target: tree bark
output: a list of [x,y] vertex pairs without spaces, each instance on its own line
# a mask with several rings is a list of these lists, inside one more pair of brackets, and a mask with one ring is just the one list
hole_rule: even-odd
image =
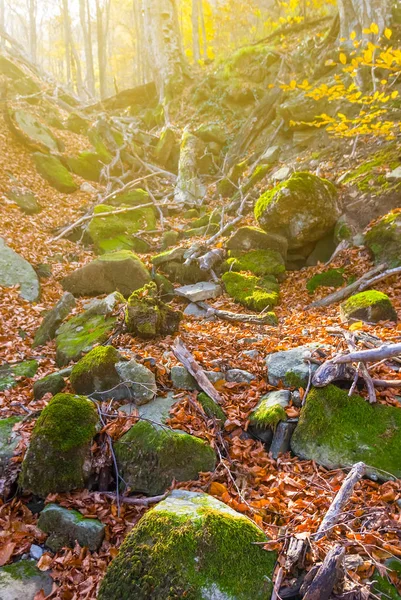
[[29,35],[30,53],[30,57],[33,63],[37,63],[37,9],[36,0],[29,0]]
[[334,587],[341,574],[340,569],[345,553],[345,548],[339,545],[336,545],[329,551],[322,564],[315,575],[302,600],[328,600],[331,596]]
[[106,0],[105,4],[101,6],[101,0],[96,0],[96,17],[97,39],[98,60],[99,76],[99,81],[100,95],[101,99],[106,98],[107,94],[107,45],[110,9],[110,0]]
[[94,65],[92,47],[91,21],[90,12],[90,6],[88,0],[79,0],[79,8],[80,20],[84,42],[85,59],[86,67],[86,84],[91,96],[95,98],[95,84]]
[[192,0],[192,32],[193,52],[193,56],[195,63],[198,63],[200,59],[200,47],[199,24],[199,0]]
[[175,0],[144,0],[144,24],[150,61],[161,99],[168,103],[172,98],[184,86],[185,63],[182,51],[178,18]]
[[66,72],[67,84],[71,84],[72,80],[71,57],[71,33],[69,23],[69,9],[68,0],[62,0],[63,16],[64,42],[65,47],[66,67]]
[[202,56],[204,60],[208,60],[207,45],[207,34],[206,30],[205,17],[203,4],[203,0],[198,0],[199,2],[199,8],[200,22],[202,34]]
[[375,22],[378,26],[380,35],[391,22],[391,9],[393,4],[391,0],[338,0],[338,7],[340,19],[340,37],[349,40],[351,32],[355,31],[357,35],[357,39],[361,39],[363,33],[363,29],[369,29],[371,24]]

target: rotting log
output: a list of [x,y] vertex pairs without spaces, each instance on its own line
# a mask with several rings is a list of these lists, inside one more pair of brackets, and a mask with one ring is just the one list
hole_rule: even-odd
[[322,564],[317,570],[303,597],[303,600],[329,600],[336,584],[342,576],[341,570],[341,566],[345,553],[345,548],[338,544],[337,544],[327,554]]
[[124,90],[113,96],[105,99],[95,104],[88,106],[84,109],[84,113],[100,112],[106,110],[111,111],[123,109],[133,106],[141,106],[145,107],[154,105],[157,103],[158,97],[155,82],[151,82],[136,87]]

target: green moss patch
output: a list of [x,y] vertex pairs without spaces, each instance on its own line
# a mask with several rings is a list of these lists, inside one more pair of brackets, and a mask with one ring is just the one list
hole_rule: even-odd
[[100,180],[101,171],[104,165],[101,156],[94,152],[85,151],[75,156],[70,156],[65,158],[65,161],[69,170],[86,180],[97,182]]
[[116,318],[95,314],[91,315],[84,313],[74,317],[65,323],[58,329],[56,339],[56,348],[57,346],[56,361],[59,366],[63,366],[68,364],[72,361],[78,360],[84,353],[88,352],[96,345],[105,342],[111,334],[116,322]]
[[226,416],[224,412],[220,406],[211,398],[202,391],[197,398],[198,401],[201,405],[206,415],[210,418],[215,418],[222,421],[226,421]]
[[78,185],[75,182],[71,174],[56,157],[39,153],[34,153],[33,158],[37,171],[50,185],[59,191],[65,193],[73,193],[78,189]]
[[342,269],[330,269],[322,273],[317,274],[312,277],[307,281],[306,288],[309,293],[312,294],[320,287],[332,287],[337,288],[342,286],[345,282],[344,275],[343,276],[344,270]]
[[396,267],[401,265],[401,213],[391,212],[381,219],[366,233],[364,238],[365,244],[372,253],[377,264],[386,263],[389,268]]
[[99,600],[127,600],[134,597],[149,600],[157,598],[200,600],[207,598],[245,600],[260,600],[269,598],[272,591],[271,580],[276,558],[276,552],[267,552],[254,542],[268,541],[265,534],[249,519],[208,495],[176,490],[168,498],[146,514],[125,540],[117,557],[109,567],[99,593]]
[[85,397],[68,394],[57,394],[42,412],[34,427],[29,447],[23,462],[20,480],[20,484],[23,489],[43,497],[50,493],[65,492],[84,486],[86,479],[89,474],[89,458],[91,441],[96,433],[98,425],[98,415],[94,404]]
[[340,307],[341,318],[345,321],[353,319],[361,320],[366,322],[393,321],[397,322],[397,314],[388,296],[381,292],[374,290],[371,290],[359,293],[352,296],[343,302]]
[[115,445],[115,452],[122,476],[127,485],[134,491],[146,493],[151,495],[163,493],[175,478],[178,481],[186,481],[196,479],[200,472],[211,471],[215,468],[215,454],[213,450],[207,443],[200,439],[185,433],[158,426],[145,421],[140,421],[129,430]]
[[0,366],[0,392],[14,387],[18,384],[18,380],[24,378],[30,378],[34,377],[38,369],[38,362],[35,360],[28,360],[13,365],[7,364]]
[[94,348],[87,354],[74,366],[70,377],[70,381],[74,391],[80,394],[90,394],[96,391],[106,391],[116,386],[120,380],[114,365],[122,359],[119,353],[113,346],[99,346]]
[[230,257],[223,265],[223,270],[238,272],[245,271],[251,272],[255,275],[263,277],[267,275],[279,276],[285,273],[285,263],[280,253],[274,250],[257,250],[242,254],[232,251]]
[[332,385],[321,389],[312,389],[301,412],[299,423],[292,437],[291,446],[294,453],[301,458],[314,460],[319,464],[331,469],[350,466],[359,461],[363,461],[368,467],[368,473],[377,474],[381,479],[388,479],[391,474],[400,479],[401,474],[401,409],[379,404],[370,404],[357,394],[349,397],[347,392]]
[[270,280],[231,271],[226,273],[222,276],[222,280],[225,286],[227,293],[235,300],[246,307],[259,312],[265,309],[271,308],[278,304],[279,299],[278,290],[278,284]]
[[159,299],[157,283],[151,282],[142,288],[134,292],[129,298],[126,310],[125,322],[127,327],[127,330],[135,335],[144,339],[150,339],[159,335],[171,335],[178,331],[180,322],[183,316],[181,312],[173,309]]
[[271,406],[265,406],[263,402],[258,405],[255,411],[252,412],[250,416],[250,424],[259,428],[264,429],[270,428],[275,429],[280,421],[286,421],[287,417],[286,412],[282,406],[278,404]]

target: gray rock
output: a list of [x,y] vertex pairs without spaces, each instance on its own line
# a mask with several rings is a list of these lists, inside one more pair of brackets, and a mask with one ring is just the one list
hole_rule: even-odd
[[[285,351],[281,351],[270,354],[266,359],[266,363],[268,368],[268,380],[271,385],[278,386],[280,382],[290,387],[296,387],[305,386],[309,379],[309,368],[308,364],[304,359],[308,358],[315,349],[320,346],[317,344],[310,344],[301,346]],[[311,370],[312,376],[319,366],[311,362]]]
[[20,295],[26,300],[33,302],[38,301],[40,294],[40,286],[38,277],[35,271],[28,261],[27,261],[8,246],[2,238],[0,238],[0,286],[8,287],[20,285]]
[[278,146],[270,146],[264,153],[259,160],[259,164],[266,164],[271,165],[276,163],[279,159],[281,152],[281,148]]
[[[188,371],[184,367],[180,366],[175,366],[171,368],[170,375],[174,388],[181,389],[190,391],[201,390],[196,381]],[[224,379],[224,375],[220,372],[212,371],[205,371],[206,375],[211,383],[215,383],[220,380]]]
[[[128,535],[117,558],[110,565],[100,588],[98,600],[116,600],[122,598],[166,598],[164,591],[167,580],[171,597],[181,598],[190,596],[206,600],[267,599],[271,597],[273,570],[277,556],[275,552],[263,550],[261,545],[268,540],[265,534],[247,517],[207,494],[175,489],[166,499],[159,503],[144,516]],[[222,556],[222,540],[228,538],[232,540]],[[152,577],[153,593],[149,596],[148,577]],[[177,571],[177,554],[182,557]],[[138,577],[138,559],[142,569]],[[157,563],[163,565],[162,571],[156,568]],[[141,561],[141,556],[146,556],[146,561]],[[164,543],[166,539],[172,540],[169,544]],[[230,533],[235,529],[235,537]],[[245,565],[253,565],[251,569]]]
[[283,181],[287,179],[288,179],[292,172],[292,168],[285,166],[279,169],[272,174],[272,179],[279,182]]
[[302,399],[299,391],[298,390],[294,390],[291,394],[291,397],[293,405],[299,408],[302,406]]
[[0,568],[0,596],[1,600],[33,600],[38,592],[43,589],[46,596],[50,594],[53,586],[53,581],[49,574],[41,571],[37,568],[35,562],[31,560],[21,560],[12,564],[4,566]]
[[198,302],[210,299],[216,298],[222,294],[222,289],[220,285],[212,282],[198,282],[200,283],[180,287],[175,290],[175,293],[180,296],[183,296],[191,302]]
[[70,313],[76,304],[74,296],[70,292],[65,292],[61,298],[51,310],[47,313],[42,322],[35,335],[33,343],[33,347],[44,345],[48,341],[54,339],[57,330],[63,321]]
[[114,292],[102,299],[95,299],[83,304],[87,314],[105,315],[106,316],[111,315],[118,304],[122,299],[120,295],[116,292]]
[[0,497],[8,495],[11,481],[12,458],[17,447],[22,437],[18,433],[13,431],[13,427],[21,420],[21,417],[8,417],[10,418],[0,420]]
[[288,408],[291,398],[291,392],[288,390],[278,390],[270,392],[261,398],[260,403],[262,400],[266,408],[274,406],[279,405],[283,408]]
[[116,363],[115,368],[122,382],[128,382],[129,394],[134,402],[138,405],[145,404],[153,399],[157,393],[157,389],[155,376],[151,371],[141,364],[136,362],[135,359],[127,362],[125,361]]
[[17,110],[10,114],[16,128],[22,132],[29,140],[35,144],[39,144],[45,147],[52,152],[58,152],[59,148],[56,140],[53,136],[50,130],[41,123],[37,121],[36,117],[31,113],[21,110]]
[[19,208],[26,214],[31,215],[39,213],[42,209],[34,194],[26,188],[14,187],[8,192],[8,198],[16,203]]
[[391,182],[396,182],[401,180],[401,166],[399,166],[387,174],[386,175],[386,179]]
[[141,418],[155,424],[165,425],[170,416],[171,407],[180,400],[175,397],[175,392],[169,392],[166,397],[159,396],[147,404],[137,407],[131,403],[122,406],[118,409],[129,416],[137,412]]
[[279,455],[288,452],[290,449],[291,438],[296,426],[296,422],[286,422],[282,421],[278,424],[274,433],[273,438],[270,449],[270,454],[271,452],[273,458],[277,459]]
[[35,544],[32,544],[30,548],[30,553],[29,551],[30,556],[32,559],[37,561],[41,558],[44,553],[44,551],[42,547]]
[[56,553],[64,547],[74,547],[76,541],[82,547],[86,547],[92,552],[98,551],[103,541],[105,532],[105,526],[98,520],[84,518],[80,512],[64,508],[54,503],[47,505],[41,513],[38,522],[38,527],[50,536],[46,539],[46,546]]
[[260,356],[260,354],[258,350],[254,349],[252,350],[246,350],[241,353],[243,355],[255,360],[256,359]]
[[196,318],[202,319],[206,318],[208,314],[207,310],[199,306],[195,303],[191,303],[184,309],[183,314],[187,316],[192,316]]
[[226,372],[225,376],[226,382],[241,383],[249,383],[255,380],[255,376],[253,374],[241,369],[231,369]]
[[19,378],[31,378],[35,376],[39,366],[37,360],[29,360],[11,364],[6,363],[0,367],[0,392],[10,389],[17,386]]
[[63,390],[66,384],[64,379],[61,375],[57,373],[53,373],[35,382],[33,386],[33,392],[35,400],[40,400],[45,394],[50,393],[53,395],[55,395]]

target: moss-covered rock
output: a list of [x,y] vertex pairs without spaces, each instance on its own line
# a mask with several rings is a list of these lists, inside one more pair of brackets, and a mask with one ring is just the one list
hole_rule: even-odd
[[17,600],[21,599],[28,600],[33,600],[42,590],[46,596],[51,593],[53,586],[53,580],[49,573],[43,572],[36,566],[36,562],[32,560],[24,559],[2,567],[0,569],[0,597],[3,600]]
[[237,251],[248,252],[252,250],[277,250],[285,260],[287,255],[288,243],[285,237],[278,234],[268,233],[257,227],[245,226],[238,229],[228,240],[226,246],[228,250]]
[[154,373],[148,368],[133,359],[129,361],[121,361],[116,364],[116,369],[122,384],[122,397],[134,402],[136,405],[140,406],[154,399],[157,393],[156,379]]
[[211,398],[203,392],[198,394],[197,399],[201,405],[206,415],[210,418],[214,418],[220,420],[224,422],[226,420],[226,416],[224,412],[220,406]]
[[299,423],[292,437],[291,446],[293,452],[301,458],[314,460],[329,469],[348,467],[359,461],[365,462],[369,474],[377,476],[381,479],[388,479],[390,473],[398,479],[401,475],[401,409],[380,404],[370,404],[363,398],[357,395],[348,396],[348,392],[331,385],[320,389],[312,389],[301,412]]
[[75,112],[73,112],[68,115],[66,122],[66,128],[71,131],[77,134],[81,134],[85,135],[88,130],[90,125],[90,121],[81,115]]
[[14,416],[6,419],[0,419],[0,498],[8,496],[11,488],[15,480],[15,476],[12,475],[15,465],[13,462],[13,457],[18,445],[21,440],[21,436],[18,432],[14,431],[14,426],[21,421],[22,417]]
[[362,321],[375,323],[381,321],[392,321],[396,322],[398,319],[397,314],[388,296],[381,292],[374,290],[369,290],[354,295],[343,302],[340,306],[340,313],[342,321],[349,321],[353,319]]
[[29,447],[24,459],[20,479],[20,484],[24,491],[28,491],[45,498],[49,493],[67,492],[73,489],[83,487],[90,474],[90,455],[91,441],[96,433],[99,424],[98,415],[94,404],[85,397],[68,394],[57,394],[42,412],[34,427]]
[[75,156],[68,156],[63,159],[70,171],[84,179],[91,181],[98,182],[100,179],[101,172],[104,165],[101,156],[95,152],[85,151]]
[[54,339],[57,330],[63,321],[70,313],[75,306],[75,299],[71,293],[65,292],[62,297],[50,311],[44,317],[41,324],[35,334],[33,345],[35,347],[43,345],[50,340]]
[[111,346],[99,346],[94,348],[87,354],[73,367],[70,378],[71,385],[76,393],[85,395],[108,390],[118,385],[120,379],[115,368],[116,363],[121,361],[121,356],[117,350]]
[[[279,298],[278,292],[279,288],[278,284],[271,280],[266,278],[262,279],[252,275],[248,275],[231,271],[226,273],[222,276],[222,280],[225,286],[227,292],[233,299],[246,307],[259,312],[265,309],[272,308],[278,304]],[[273,313],[271,313],[272,323],[277,322]]]
[[281,254],[274,250],[256,250],[243,254],[231,251],[229,257],[222,266],[222,270],[236,272],[247,271],[252,273],[255,275],[263,277],[268,275],[279,276],[285,274],[285,264]]
[[285,408],[289,403],[290,392],[286,390],[281,390],[272,392],[261,398],[254,410],[251,413],[249,417],[250,424],[255,427],[262,429],[270,428],[275,429],[280,421],[286,421],[287,419]]
[[247,517],[238,513],[221,502],[206,494],[175,490],[168,497],[145,515],[125,540],[116,559],[111,564],[102,583],[99,594],[99,600],[127,600],[134,597],[149,600],[160,598],[185,598],[189,600],[259,600],[270,598],[272,590],[272,577],[277,553],[263,550],[260,544],[254,543],[267,541],[265,534]]
[[92,314],[88,311],[74,317],[67,321],[58,329],[56,339],[56,361],[58,366],[64,366],[79,359],[84,354],[90,351],[93,347],[106,341],[111,334],[116,323],[116,319],[100,314]]
[[40,379],[34,383],[33,388],[33,392],[35,400],[39,400],[48,393],[55,395],[62,391],[65,387],[65,381],[63,377],[58,373],[53,373]]
[[345,282],[344,275],[343,276],[344,270],[342,269],[331,269],[317,274],[313,276],[307,281],[306,286],[307,291],[312,295],[319,287],[332,287],[337,288],[342,286]]
[[183,316],[181,312],[173,309],[169,306],[160,300],[156,283],[152,282],[133,293],[129,298],[126,310],[125,323],[129,332],[144,339],[150,339],[159,335],[172,335],[178,331],[180,322]]
[[[101,217],[94,217],[90,222],[88,228],[88,232],[98,252],[106,252],[110,247],[111,240],[119,240],[119,245],[129,249],[135,247],[135,241],[131,239],[135,233],[141,230],[154,230],[156,227],[156,218],[153,206],[144,207],[125,213],[117,214]],[[115,206],[100,204],[94,208],[94,215],[111,212],[116,210]],[[118,248],[115,241],[113,247]]]
[[174,171],[177,167],[177,155],[179,151],[179,144],[176,137],[176,134],[172,128],[166,127],[161,134],[157,144],[154,150],[154,155],[157,162],[161,165],[165,167],[173,166]]
[[116,443],[114,448],[120,472],[127,485],[131,490],[151,495],[163,493],[171,484],[174,479],[178,481],[189,481],[197,478],[201,472],[214,470],[216,457],[212,448],[203,440],[183,432],[166,428],[144,421],[139,421]]
[[164,251],[171,247],[176,245],[180,237],[178,232],[170,230],[163,233],[161,240],[161,250]]
[[26,188],[19,188],[14,186],[7,194],[8,198],[16,203],[21,210],[26,214],[30,215],[37,214],[42,211],[42,207],[38,201],[34,193],[30,191]]
[[103,294],[110,294],[116,290],[127,298],[133,291],[142,287],[150,281],[150,274],[139,258],[133,253],[127,250],[121,250],[121,251],[105,254],[88,264],[76,270],[62,280],[62,284],[65,290],[70,292],[76,296],[95,296]]
[[332,183],[309,173],[297,172],[288,179],[262,195],[258,200],[255,206],[255,217],[261,227],[270,233],[277,233],[284,236],[288,241],[290,249],[299,248],[310,242],[316,242],[332,230],[340,214],[336,189]]
[[38,173],[54,188],[63,193],[73,193],[78,189],[78,185],[75,182],[71,174],[55,156],[42,154],[38,152],[33,154],[33,159]]
[[[309,367],[307,359],[311,357],[311,353],[320,346],[313,343],[286,350],[275,352],[266,357],[266,364],[268,368],[268,380],[271,385],[277,386],[281,383],[289,387],[305,387],[309,379]],[[318,367],[318,364],[311,363],[310,367],[312,376]]]
[[10,112],[8,116],[10,124],[19,141],[28,146],[32,150],[37,150],[47,152],[57,152],[59,149],[57,141],[49,129],[42,123],[40,123],[34,115],[24,110],[16,110]]
[[16,386],[20,378],[30,378],[34,377],[38,369],[38,362],[35,360],[30,360],[12,364],[6,364],[0,366],[0,392],[10,389]]
[[9,287],[18,285],[20,290],[20,294],[26,301],[34,302],[38,300],[40,295],[40,285],[38,277],[31,264],[9,247],[1,237],[0,240],[0,286]]
[[119,207],[130,206],[130,207],[142,205],[151,202],[148,192],[140,188],[126,191],[116,191],[112,196],[107,199],[108,206]]
[[47,505],[40,514],[38,522],[38,528],[49,535],[46,541],[46,546],[54,552],[58,552],[64,547],[74,547],[76,542],[82,547],[86,547],[92,552],[96,552],[100,547],[103,541],[105,533],[105,527],[99,520],[95,519],[84,518],[80,512],[62,507],[52,503]]
[[390,267],[396,267],[401,265],[401,212],[391,212],[379,220],[376,224],[367,231],[364,238],[365,244],[370,250],[374,256],[376,263],[385,263]]

